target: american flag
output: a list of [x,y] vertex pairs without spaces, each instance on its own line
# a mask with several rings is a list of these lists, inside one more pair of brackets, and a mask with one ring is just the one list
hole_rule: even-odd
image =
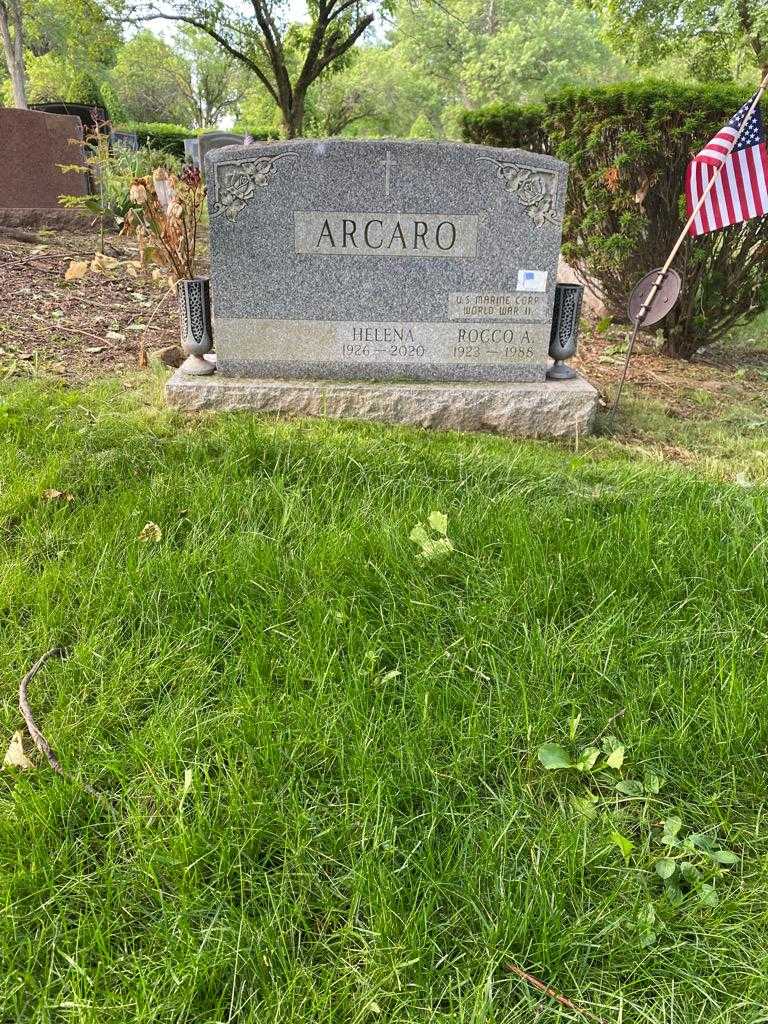
[[768,159],[764,127],[759,104],[752,113],[735,147],[729,151],[755,98],[751,98],[714,138],[694,157],[687,169],[685,188],[689,218],[717,169],[724,165],[719,177],[689,229],[690,235],[697,236],[754,218],[768,215]]

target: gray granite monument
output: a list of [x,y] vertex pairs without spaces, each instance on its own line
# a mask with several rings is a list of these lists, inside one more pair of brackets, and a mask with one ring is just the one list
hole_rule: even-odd
[[[204,133],[197,137],[196,164],[206,174],[206,159],[209,154],[221,148],[235,146],[241,146],[244,142],[244,136],[232,133],[217,130]],[[185,144],[185,156],[192,155]]]
[[[228,147],[209,153],[206,164],[211,237],[211,279],[217,376],[188,385],[177,375],[168,387],[175,404],[289,410],[294,396],[296,411],[519,433],[566,433],[589,429],[597,394],[581,380],[560,385],[545,382],[567,181],[566,164],[535,153],[451,143],[341,140],[274,142],[256,147]],[[546,410],[562,409],[559,424],[546,423]],[[523,422],[510,413],[515,403],[524,409]]]

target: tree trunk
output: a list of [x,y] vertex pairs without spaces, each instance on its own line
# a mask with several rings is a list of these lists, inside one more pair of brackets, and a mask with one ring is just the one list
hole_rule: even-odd
[[302,137],[303,131],[304,107],[304,97],[298,97],[294,94],[293,101],[287,109],[282,109],[283,121],[283,132],[286,139],[290,140]]
[[21,17],[20,0],[0,0],[0,33],[12,86],[14,106],[23,109],[28,109],[26,93],[22,27]]

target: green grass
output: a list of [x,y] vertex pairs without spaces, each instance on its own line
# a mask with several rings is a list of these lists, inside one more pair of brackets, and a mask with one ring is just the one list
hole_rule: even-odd
[[[325,423],[278,424],[246,415],[185,421],[115,384],[68,392],[35,381],[6,388],[0,410],[0,657],[4,737],[19,727],[17,680],[44,649],[62,643],[69,657],[47,665],[29,691],[38,720],[73,780],[61,780],[43,763],[31,772],[0,771],[0,1019],[4,1024],[410,1022],[525,1024],[578,1019],[503,970],[513,961],[614,1024],[754,1024],[767,1018],[768,846],[764,821],[768,703],[768,489],[741,487],[640,459],[605,440],[577,453],[559,446]],[[589,785],[574,773],[544,771],[536,756],[540,743],[567,740],[569,718],[581,711],[577,742],[587,743],[623,708],[610,728],[627,747],[626,777],[655,772],[668,780],[658,797],[632,800],[608,793],[593,821],[578,818],[568,800]],[[671,898],[654,872],[664,817],[674,812],[739,853],[739,863],[714,878],[720,904],[707,908],[693,893]],[[447,512],[453,554],[421,561],[408,533],[433,510]],[[658,940],[644,947],[640,925],[650,904],[658,918]],[[628,866],[610,839],[614,830],[635,842]],[[136,539],[149,520],[163,528],[159,544]],[[47,487],[73,492],[73,502],[43,500]],[[94,800],[77,778],[113,796]]]

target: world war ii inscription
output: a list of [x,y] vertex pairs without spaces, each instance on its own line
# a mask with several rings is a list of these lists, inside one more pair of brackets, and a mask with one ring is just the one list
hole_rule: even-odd
[[223,376],[374,380],[539,381],[545,375],[566,189],[566,164],[534,153],[458,144],[384,141],[301,141],[219,149],[208,157],[212,284],[218,369]]

